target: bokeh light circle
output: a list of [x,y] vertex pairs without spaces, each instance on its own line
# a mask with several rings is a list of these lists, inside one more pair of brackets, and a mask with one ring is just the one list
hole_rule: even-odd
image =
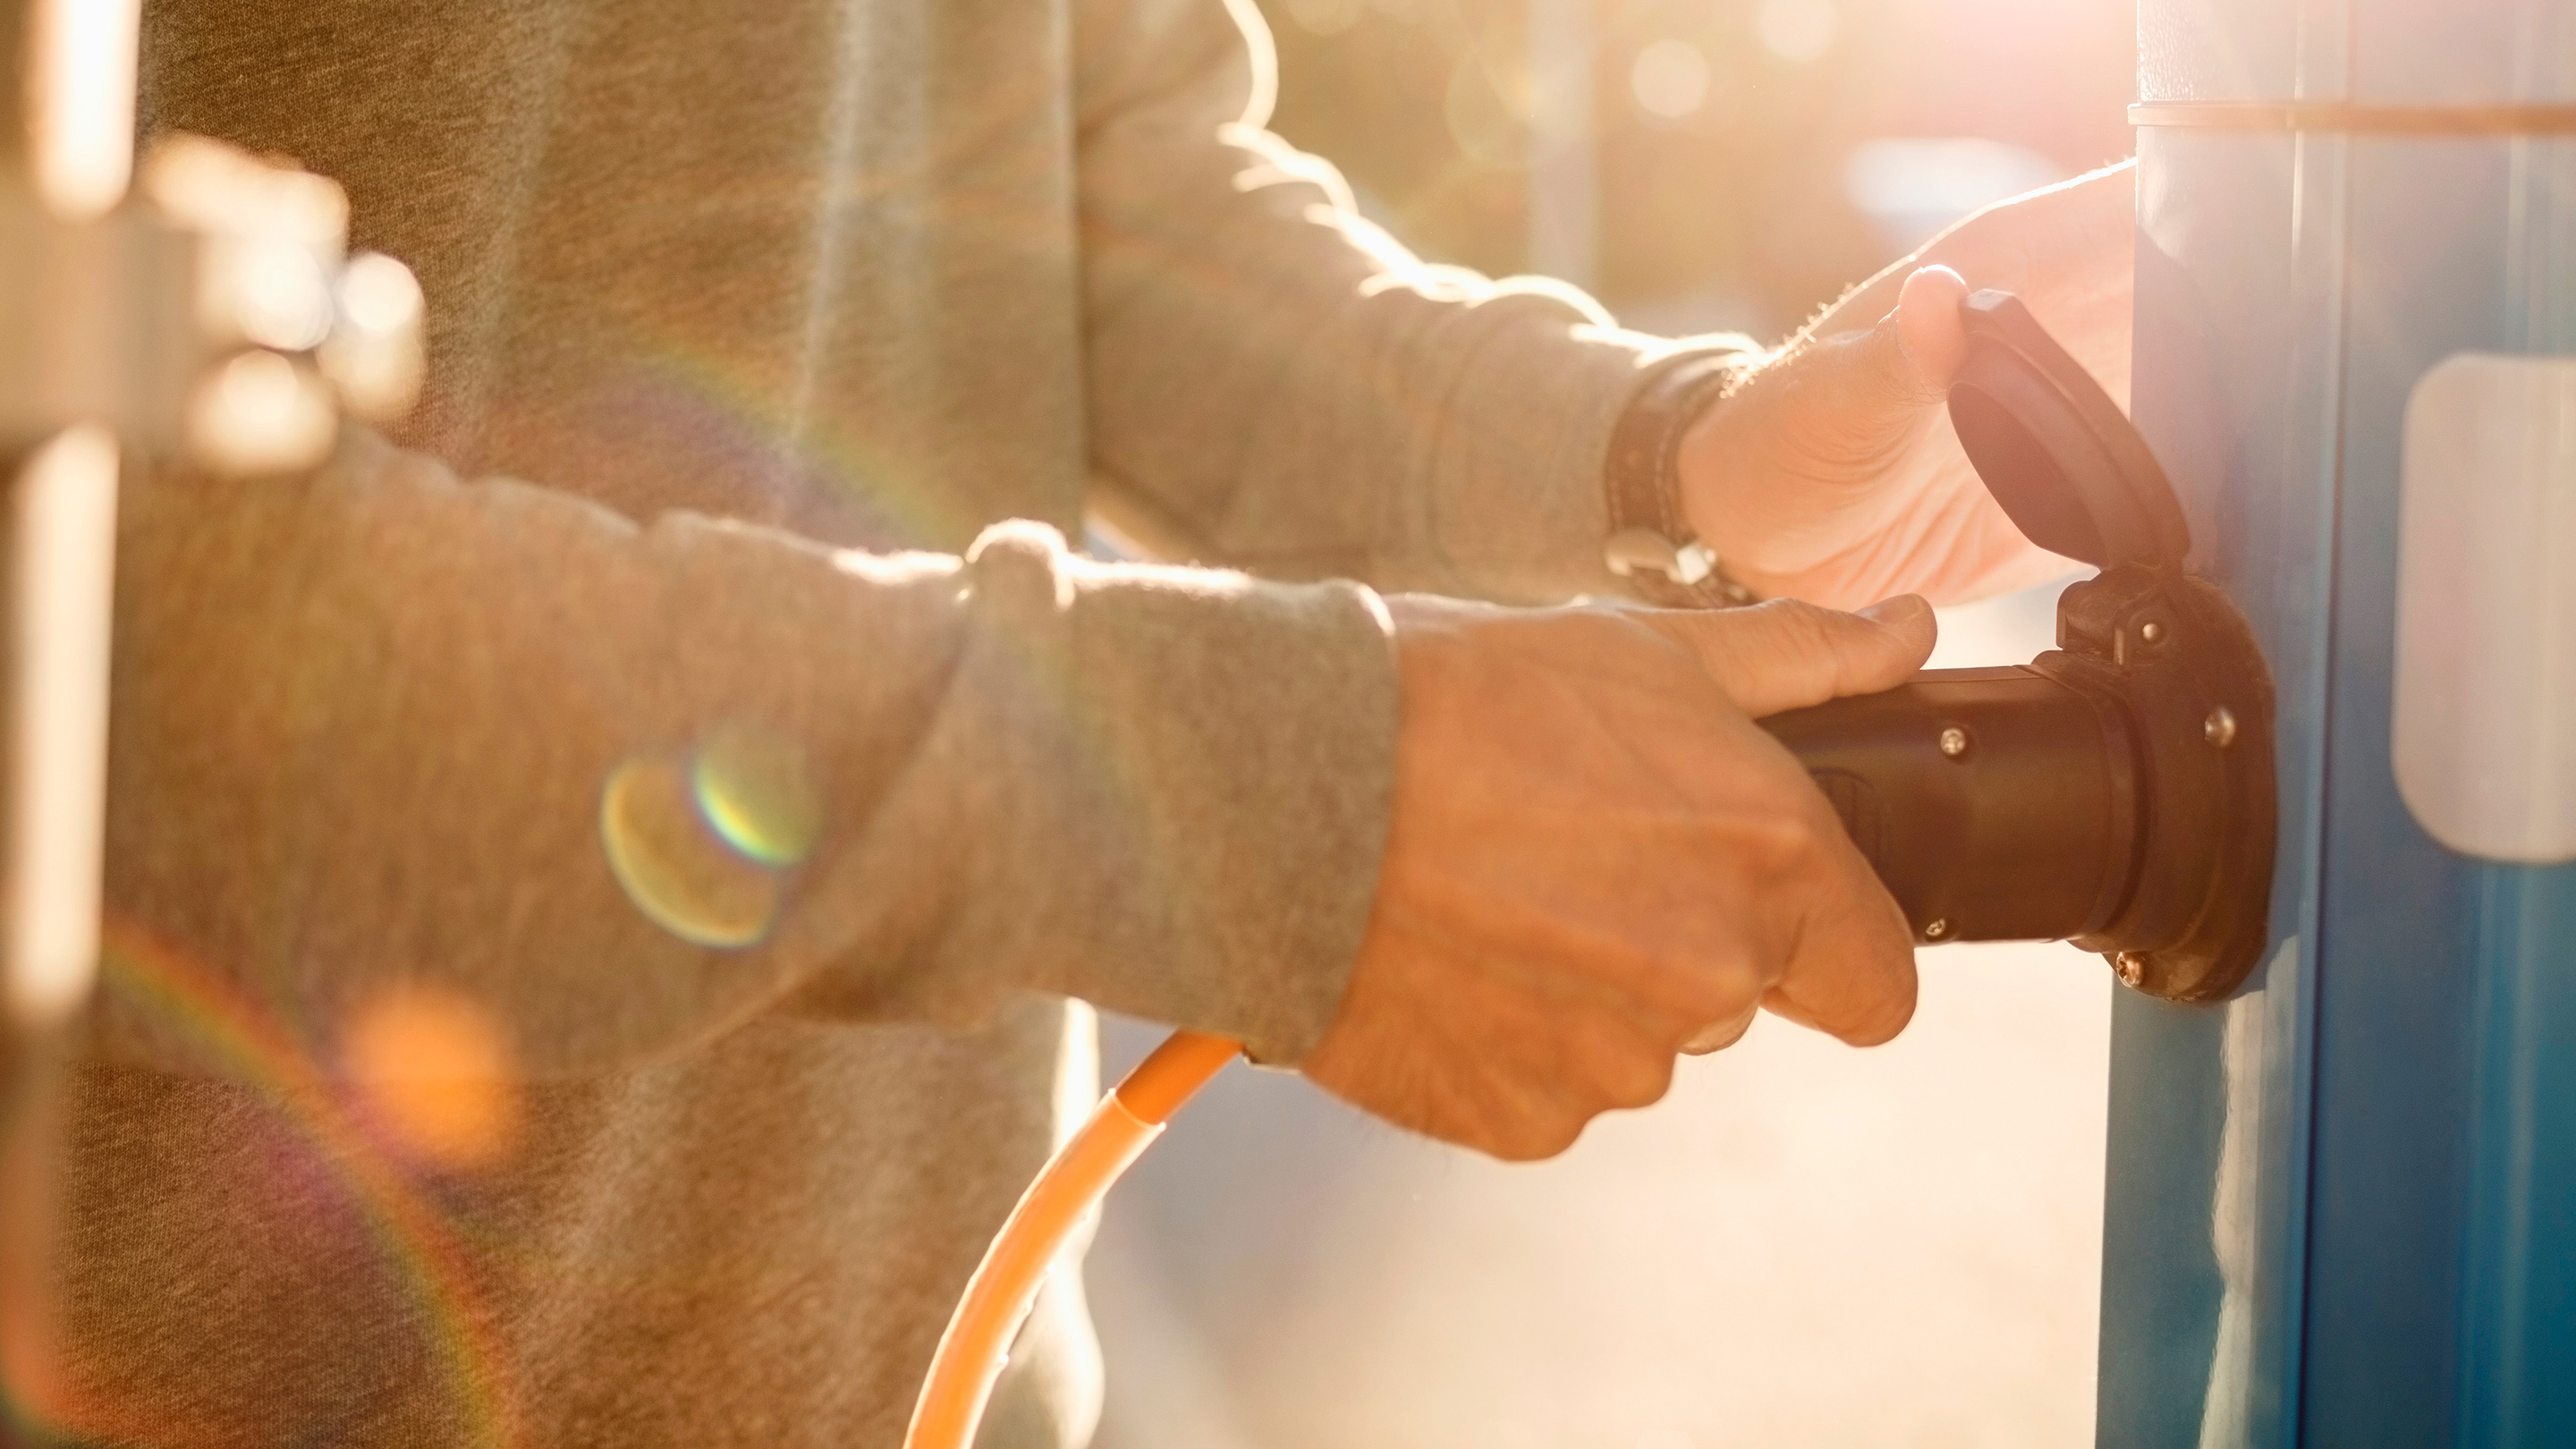
[[1756,28],[1766,48],[1782,60],[1801,64],[1819,59],[1831,48],[1837,33],[1839,18],[1833,0],[1762,0],[1755,14]]
[[340,1044],[344,1068],[375,1122],[412,1158],[446,1169],[485,1167],[504,1157],[517,1140],[521,1107],[517,1077],[506,1034],[496,1015],[459,993],[425,986],[402,986],[384,991],[362,1003],[349,1020]]
[[1708,98],[1711,76],[1708,59],[1699,48],[1683,40],[1667,37],[1653,41],[1641,49],[1631,67],[1631,92],[1640,107],[1654,116],[1677,120],[1696,112]]

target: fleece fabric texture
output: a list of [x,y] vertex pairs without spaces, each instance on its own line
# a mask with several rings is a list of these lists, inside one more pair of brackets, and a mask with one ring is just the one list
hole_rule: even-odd
[[[1267,134],[1268,42],[1241,0],[147,0],[141,122],[292,157],[348,187],[357,242],[408,261],[429,297],[430,389],[394,437],[352,435],[329,467],[297,480],[131,479],[120,534],[106,978],[68,1095],[56,1372],[18,1386],[20,1405],[69,1439],[131,1445],[895,1446],[945,1311],[1019,1188],[1095,1090],[1087,1002],[1241,1037],[1266,1059],[1293,1063],[1329,1024],[1369,910],[1390,785],[1396,690],[1381,587],[1536,601],[1602,591],[1602,451],[1652,342],[1618,332],[1578,293],[1423,266],[1358,218],[1337,175]],[[987,1445],[1078,1445],[1098,1407],[1098,1359],[1068,1274],[1023,1337]],[[1193,566],[1097,562],[1065,546],[1093,509]]]

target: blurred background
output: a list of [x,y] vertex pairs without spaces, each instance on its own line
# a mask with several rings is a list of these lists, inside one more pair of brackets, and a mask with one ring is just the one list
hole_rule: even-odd
[[[1917,1021],[1894,1045],[1859,1053],[1768,1018],[1733,1050],[1683,1064],[1663,1105],[1601,1121],[1556,1162],[1508,1167],[1384,1129],[1287,1075],[1235,1068],[1219,1079],[1113,1197],[1087,1275],[1110,1369],[1099,1449],[1724,1449],[1734,1446],[2059,1446],[2091,1443],[2111,978],[2099,960],[2055,945],[1928,950]],[[1581,281],[1631,326],[1666,332],[1744,330],[1768,341],[1967,210],[2126,156],[2135,50],[2132,5],[2105,0],[1264,0],[1283,68],[1276,129],[1341,166],[1370,215],[1432,260]],[[2022,662],[2052,643],[2053,587],[1944,613],[1939,666]],[[1161,1031],[1107,1021],[1103,1066],[1122,1072]]]
[[1282,63],[1276,130],[1342,167],[1369,213],[1426,256],[1498,275],[1532,270],[1585,283],[1633,327],[1777,334],[1969,209],[2130,155],[2125,107],[2134,92],[2134,5],[2123,0],[1263,0]]

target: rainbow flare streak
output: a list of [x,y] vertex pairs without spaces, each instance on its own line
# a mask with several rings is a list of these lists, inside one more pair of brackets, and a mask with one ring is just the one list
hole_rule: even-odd
[[[237,1083],[271,1102],[342,1183],[379,1249],[418,1307],[425,1335],[453,1388],[467,1443],[482,1449],[515,1449],[525,1441],[522,1408],[508,1352],[461,1241],[443,1213],[383,1146],[369,1137],[349,1102],[292,1036],[217,973],[139,925],[111,917],[105,925],[102,964],[108,987],[124,991],[178,1027]],[[172,1425],[157,1415],[127,1415],[110,1406],[83,1402],[77,1390],[25,1392],[37,1386],[0,1384],[0,1419],[40,1442],[170,1443]]]

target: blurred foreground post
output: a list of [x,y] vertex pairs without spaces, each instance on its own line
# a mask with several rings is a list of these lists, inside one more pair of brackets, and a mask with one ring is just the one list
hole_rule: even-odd
[[160,142],[133,189],[138,0],[0,0],[0,481],[0,847],[0,1433],[72,1437],[50,1339],[58,1119],[64,1070],[99,960],[114,538],[119,471],[124,460],[185,460],[213,472],[251,476],[309,469],[328,456],[342,413],[382,421],[405,413],[420,383],[420,293],[406,268],[384,256],[345,257],[346,201],[336,184],[195,137]]
[[81,235],[122,199],[131,175],[137,0],[9,0],[0,11],[0,347],[8,397],[0,405],[0,464],[11,480],[0,566],[6,645],[0,695],[6,768],[0,768],[0,1105],[0,1378],[20,1429],[39,1434],[55,1391],[49,1292],[59,1076],[72,1021],[87,999],[96,965],[105,776],[108,645],[118,448],[112,417],[78,406],[86,394],[117,387],[106,348],[88,344],[110,331],[109,318],[84,314],[96,288],[64,284],[63,267],[95,271],[120,259],[90,251]]

